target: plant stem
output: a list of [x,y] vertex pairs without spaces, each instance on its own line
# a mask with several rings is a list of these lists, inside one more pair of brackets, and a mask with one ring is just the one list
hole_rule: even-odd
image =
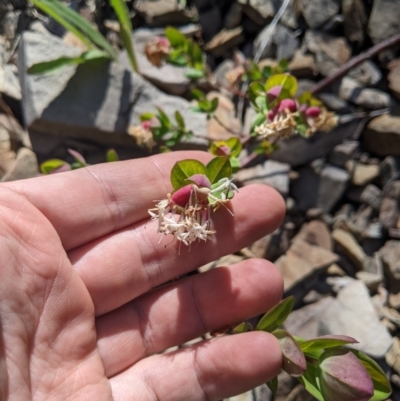
[[311,93],[315,94],[321,91],[332,84],[334,82],[342,77],[347,74],[348,71],[357,66],[363,62],[373,57],[384,50],[400,42],[400,33],[399,33],[386,39],[372,47],[366,51],[348,61],[348,62],[341,67],[333,74],[325,78],[319,82],[311,89]]
[[218,116],[214,114],[213,116],[212,116],[215,121],[222,127],[233,135],[239,137],[243,136],[243,133],[235,131],[235,130],[229,127],[223,122],[221,120]]

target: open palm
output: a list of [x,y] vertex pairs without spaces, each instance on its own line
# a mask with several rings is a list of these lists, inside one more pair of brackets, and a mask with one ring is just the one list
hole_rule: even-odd
[[215,400],[245,391],[276,375],[281,367],[281,351],[275,338],[267,333],[255,332],[209,340],[168,353],[162,351],[223,327],[264,312],[278,302],[282,293],[282,279],[273,265],[264,260],[250,260],[171,282],[171,280],[221,256],[235,251],[273,230],[280,224],[284,213],[284,204],[276,191],[264,186],[244,187],[232,202],[233,218],[223,209],[214,218],[217,234],[214,240],[177,251],[177,246],[166,238],[160,243],[154,224],[148,222],[147,209],[169,192],[169,173],[174,163],[185,158],[208,159],[206,154],[190,152],[174,152],[145,159],[95,166],[71,172],[0,185],[0,400],[97,400],[183,401]]

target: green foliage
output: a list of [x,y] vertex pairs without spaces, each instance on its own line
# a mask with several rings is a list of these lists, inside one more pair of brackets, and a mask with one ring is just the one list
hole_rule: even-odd
[[137,66],[136,60],[133,48],[132,33],[132,26],[129,13],[129,10],[124,0],[110,0],[111,6],[112,6],[117,17],[120,25],[120,35],[123,43],[128,55],[132,69],[137,72],[138,71]]
[[113,162],[118,161],[120,160],[118,155],[116,151],[114,149],[110,149],[107,151],[106,158],[106,162]]
[[242,323],[233,328],[232,332],[234,333],[232,334],[239,334],[244,333],[250,331],[254,330],[253,329],[250,323],[246,322],[242,322]]
[[229,158],[225,157],[214,157],[207,165],[207,176],[212,184],[216,183],[223,178],[230,178],[232,174],[232,170]]
[[282,59],[276,67],[269,66],[265,66],[261,68],[253,60],[249,60],[245,68],[245,73],[242,78],[243,81],[248,81],[253,83],[258,82],[264,85],[266,80],[272,76],[276,74],[280,74],[288,72],[288,60]]
[[59,169],[65,165],[69,165],[66,162],[60,159],[50,159],[40,164],[40,170],[42,174],[49,174]]
[[196,112],[203,113],[207,114],[207,118],[210,119],[214,114],[217,108],[219,103],[218,98],[214,98],[210,100],[208,100],[205,94],[205,93],[198,89],[192,89],[191,93],[193,97],[197,102],[195,105],[190,107],[190,110]]
[[286,298],[269,311],[264,315],[256,326],[256,330],[260,330],[270,332],[272,332],[282,325],[286,319],[289,315],[293,308],[295,300],[293,296],[289,296],[291,297]]
[[272,393],[273,394],[275,394],[277,390],[278,386],[278,377],[275,377],[266,383],[268,387]]
[[240,167],[240,163],[238,157],[242,149],[242,144],[240,140],[236,137],[232,137],[225,141],[218,141],[212,142],[208,152],[216,156],[228,156],[231,164],[232,172],[234,173],[238,171]]
[[182,34],[179,30],[173,27],[167,27],[164,32],[166,37],[170,43],[171,47],[171,51],[166,61],[171,64],[182,67],[186,67],[185,74],[186,77],[192,80],[197,80],[205,76],[205,65],[203,59],[203,54],[201,49],[198,44],[191,39]]

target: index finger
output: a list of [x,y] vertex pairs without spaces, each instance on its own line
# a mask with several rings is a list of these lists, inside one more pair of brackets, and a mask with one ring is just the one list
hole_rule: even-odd
[[1,184],[24,196],[45,215],[55,228],[66,250],[70,250],[141,220],[148,216],[147,209],[153,205],[154,200],[165,198],[166,194],[171,191],[170,180],[170,172],[174,164],[180,160],[189,158],[207,162],[212,156],[204,152],[188,151],[177,151],[145,158],[97,165],[69,172]]

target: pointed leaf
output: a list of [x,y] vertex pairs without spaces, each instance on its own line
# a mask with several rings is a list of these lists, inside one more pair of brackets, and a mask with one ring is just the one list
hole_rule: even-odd
[[275,394],[277,390],[278,386],[278,377],[276,377],[270,380],[271,381],[266,382],[266,384],[272,393],[273,394]]
[[207,168],[200,161],[193,159],[188,159],[176,162],[171,171],[171,183],[174,190],[176,190],[182,187],[187,185],[187,180],[191,177],[196,174],[202,174],[207,175]]
[[324,401],[324,399],[319,389],[318,380],[318,368],[310,363],[307,363],[307,371],[301,376],[298,379],[300,382],[311,395],[319,401]]
[[182,47],[187,43],[188,39],[177,29],[170,26],[165,29],[165,35],[169,41],[172,47]]
[[204,100],[206,100],[206,96],[204,92],[198,89],[192,89],[191,92],[192,96],[197,100],[199,101]]
[[324,336],[312,339],[299,343],[299,345],[303,352],[307,353],[308,352],[342,346],[342,345],[349,344],[357,343],[358,341],[351,337],[343,335],[328,335]]
[[257,114],[251,126],[251,127],[250,131],[253,132],[255,128],[263,124],[266,120],[266,115],[261,113],[260,113],[258,114]]
[[199,79],[204,77],[204,72],[201,70],[193,68],[187,68],[184,73],[185,77],[189,79],[194,80]]
[[157,116],[159,120],[161,125],[166,128],[171,128],[171,122],[169,118],[165,113],[160,107],[157,107],[158,112],[158,116]]
[[40,171],[44,174],[49,174],[54,171],[59,169],[64,166],[66,165],[70,165],[64,161],[60,159],[50,159],[40,164]]
[[151,112],[147,112],[140,115],[140,120],[141,122],[145,121],[149,121],[153,119],[155,116],[155,114]]
[[84,157],[78,152],[72,149],[68,149],[68,151],[82,167],[84,167],[88,164],[87,163]]
[[246,322],[242,322],[242,323],[233,328],[233,330],[232,330],[234,334],[238,334],[243,333],[250,331],[254,330],[253,329],[250,323]]
[[232,174],[232,170],[230,162],[228,157],[216,157],[210,161],[207,165],[207,175],[210,180],[211,184],[216,183],[223,178],[227,178],[230,179]]
[[113,162],[118,161],[120,160],[118,155],[116,151],[114,149],[110,149],[107,151],[106,160],[108,162]]
[[293,296],[289,296],[283,300],[263,316],[257,325],[256,330],[260,330],[269,332],[273,331],[283,324],[286,319],[292,310],[294,305],[295,300]]
[[242,145],[240,140],[236,137],[230,137],[226,142],[230,149],[230,156],[236,157],[239,156],[240,153],[242,149]]
[[239,159],[236,157],[230,157],[229,159],[231,164],[232,170],[233,175],[235,173],[240,169],[241,165]]
[[185,122],[180,112],[179,111],[175,111],[175,118],[179,128],[184,131],[185,129]]

